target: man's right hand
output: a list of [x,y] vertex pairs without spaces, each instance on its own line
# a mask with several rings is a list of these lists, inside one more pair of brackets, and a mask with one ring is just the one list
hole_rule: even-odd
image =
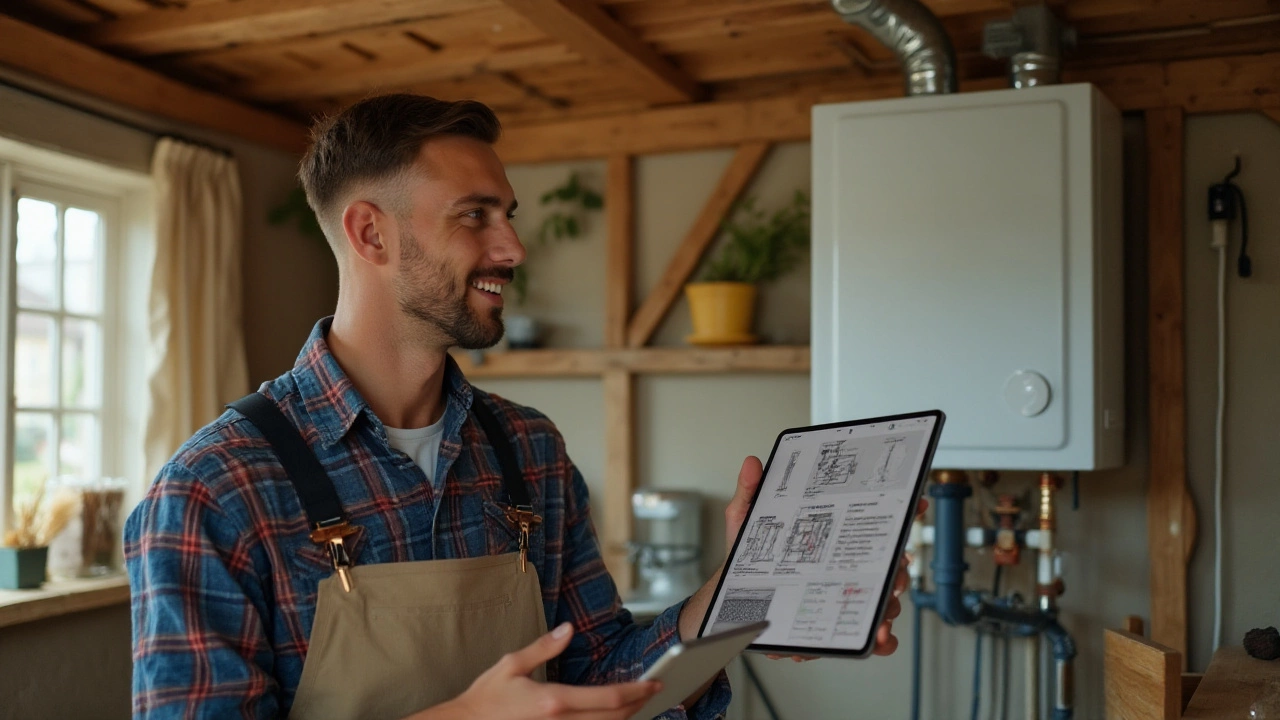
[[466,692],[453,700],[416,715],[413,720],[498,720],[541,720],[553,718],[572,720],[625,720],[638,711],[661,687],[660,682],[650,681],[598,686],[577,686],[536,682],[529,677],[538,666],[560,655],[566,648],[573,634],[572,625],[564,623],[521,650],[506,655],[473,682]]

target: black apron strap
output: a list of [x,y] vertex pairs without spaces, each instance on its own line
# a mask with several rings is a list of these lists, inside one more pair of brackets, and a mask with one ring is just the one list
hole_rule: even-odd
[[275,402],[260,393],[255,392],[227,405],[251,421],[262,433],[273,448],[298,496],[312,528],[320,528],[344,522],[345,514],[332,482],[298,430],[279,409]]
[[[274,449],[298,495],[311,527],[321,527],[342,519],[345,515],[335,490],[326,473],[299,432],[272,401],[260,393],[252,393],[228,405],[249,419],[263,434]],[[523,480],[523,475],[508,437],[493,412],[483,400],[477,398],[472,404],[472,409],[498,459],[504,487],[512,506],[532,508],[528,489]]]
[[476,396],[472,403],[472,410],[493,449],[499,461],[504,488],[512,505],[518,508],[532,508],[528,489],[523,480],[523,475],[507,434],[485,401]]

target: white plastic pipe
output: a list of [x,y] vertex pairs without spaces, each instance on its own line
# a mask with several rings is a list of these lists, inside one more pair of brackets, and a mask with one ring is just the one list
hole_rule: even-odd
[[1039,671],[1040,659],[1039,636],[1034,634],[1027,639],[1025,667],[1026,671],[1025,686],[1025,711],[1023,717],[1029,720],[1036,720],[1040,717],[1039,688]]

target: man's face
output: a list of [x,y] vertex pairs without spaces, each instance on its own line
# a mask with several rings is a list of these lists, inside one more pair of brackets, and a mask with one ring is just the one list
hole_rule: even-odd
[[511,281],[515,267],[524,260],[525,252],[510,222],[517,203],[498,157],[488,144],[471,138],[449,136],[431,139],[423,147],[407,188],[408,217],[401,219],[400,260],[394,288],[399,305],[407,315],[423,323],[432,334],[442,334],[450,344],[469,349],[490,347],[503,336],[501,289]]

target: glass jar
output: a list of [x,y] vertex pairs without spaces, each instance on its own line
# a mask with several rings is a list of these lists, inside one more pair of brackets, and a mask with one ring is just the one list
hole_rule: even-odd
[[58,478],[50,489],[54,492],[71,492],[78,496],[79,510],[65,528],[50,544],[48,567],[50,575],[56,578],[74,578],[95,577],[119,572],[119,541],[122,531],[121,515],[127,482],[120,478],[85,478],[64,476]]

